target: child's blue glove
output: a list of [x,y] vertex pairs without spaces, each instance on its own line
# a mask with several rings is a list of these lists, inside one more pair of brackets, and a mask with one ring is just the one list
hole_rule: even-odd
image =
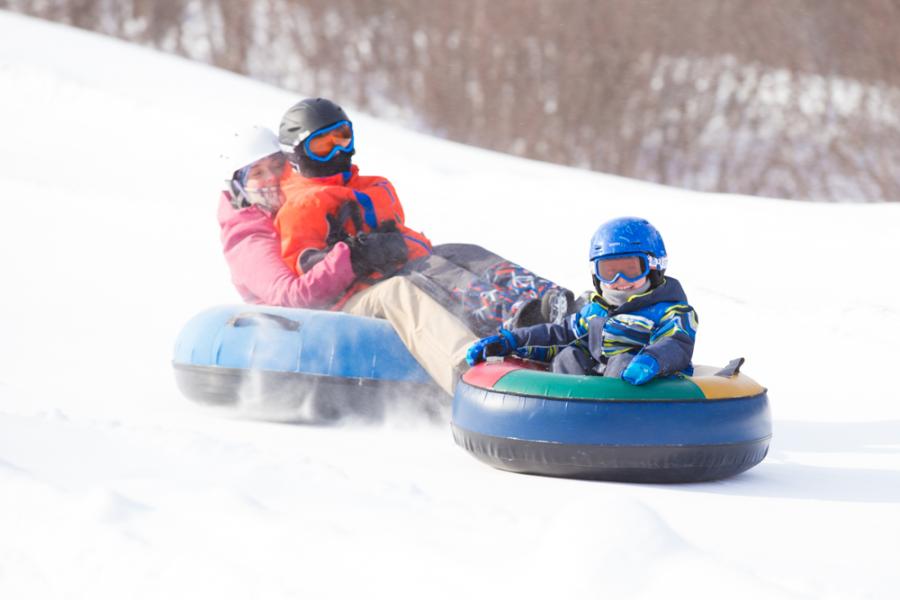
[[491,356],[505,356],[513,352],[518,346],[517,342],[513,334],[509,330],[501,328],[498,335],[491,336],[483,338],[475,342],[468,350],[466,356],[466,360],[469,365],[473,366]]
[[656,359],[652,356],[648,354],[638,354],[630,363],[622,373],[621,378],[632,385],[641,385],[648,382],[659,374],[660,368]]

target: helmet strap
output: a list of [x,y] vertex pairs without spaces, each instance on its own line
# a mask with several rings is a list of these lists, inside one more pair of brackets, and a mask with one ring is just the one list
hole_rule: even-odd
[[230,182],[230,186],[232,195],[232,206],[237,209],[244,208],[250,206],[249,198],[243,185],[239,179],[237,172]]

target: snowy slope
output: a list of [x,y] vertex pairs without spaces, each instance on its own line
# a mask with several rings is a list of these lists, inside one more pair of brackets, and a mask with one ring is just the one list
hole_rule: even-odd
[[645,215],[663,231],[671,257],[670,273],[682,281],[701,317],[696,362],[719,365],[736,356],[747,356],[746,372],[769,387],[776,431],[770,456],[762,465],[730,481],[666,487],[582,482],[513,475],[484,467],[453,444],[448,428],[409,416],[375,427],[318,428],[230,419],[190,404],[176,391],[169,363],[174,338],[187,318],[211,304],[236,301],[218,246],[215,213],[219,143],[234,126],[257,122],[273,125],[297,96],[238,77],[100,37],[0,12],[0,174],[5,210],[0,229],[3,332],[0,351],[0,598],[454,598],[463,597],[676,598],[897,598],[900,579],[900,400],[895,377],[900,329],[900,287],[892,271],[900,245],[900,205],[826,205],[698,194],[506,157],[433,139],[354,113],[362,171],[391,177],[403,199],[409,223],[438,242],[476,241],[578,291],[588,286],[587,240],[600,221],[623,214]]

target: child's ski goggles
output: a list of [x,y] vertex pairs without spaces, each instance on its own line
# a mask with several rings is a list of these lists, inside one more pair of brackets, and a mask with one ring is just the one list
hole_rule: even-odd
[[635,282],[647,276],[651,268],[665,268],[661,261],[655,257],[644,254],[626,254],[594,259],[594,274],[604,284],[611,284],[621,278],[629,282]]
[[343,120],[317,131],[304,140],[303,145],[307,156],[319,162],[326,162],[330,160],[339,152],[351,153],[354,148],[354,138],[351,121]]

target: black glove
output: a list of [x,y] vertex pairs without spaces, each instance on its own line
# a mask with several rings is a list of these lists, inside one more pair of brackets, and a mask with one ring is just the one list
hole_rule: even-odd
[[384,233],[389,233],[398,232],[395,220],[388,220],[380,222],[373,232]]
[[358,276],[366,276],[375,271],[383,273],[390,273],[404,264],[408,257],[408,250],[403,236],[398,232],[382,232],[376,231],[371,233],[360,233],[346,240],[351,252],[351,263],[354,273]]

